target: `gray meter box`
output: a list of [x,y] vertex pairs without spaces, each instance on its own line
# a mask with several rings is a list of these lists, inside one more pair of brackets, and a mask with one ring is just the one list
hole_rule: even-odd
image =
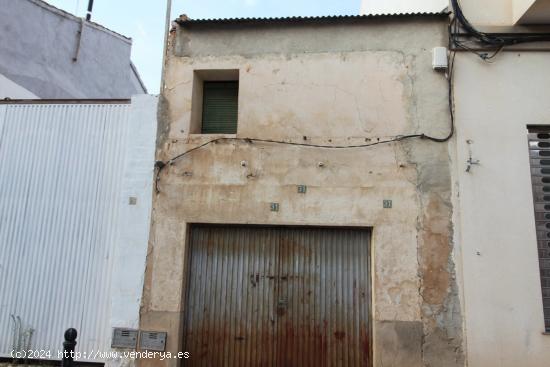
[[160,351],[164,351],[165,349],[167,334],[166,332],[148,331],[140,331],[140,350]]
[[111,342],[111,348],[130,348],[135,349],[137,345],[138,331],[134,329],[118,328],[113,328],[113,334]]

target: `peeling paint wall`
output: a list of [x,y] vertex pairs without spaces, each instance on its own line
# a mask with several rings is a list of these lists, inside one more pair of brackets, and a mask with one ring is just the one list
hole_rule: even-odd
[[[167,351],[181,352],[187,228],[188,223],[219,223],[352,226],[373,227],[372,252],[374,366],[463,366],[461,309],[454,272],[452,235],[451,168],[448,146],[423,139],[412,139],[368,148],[334,150],[229,140],[205,146],[163,169],[158,183],[160,192],[154,195],[152,221],[140,323],[140,329],[168,331]],[[328,22],[320,24],[248,24],[181,27],[171,37],[165,77],[166,86],[160,103],[156,159],[165,161],[216,136],[191,134],[194,71],[208,69],[239,69],[239,109],[237,137],[270,139],[331,145],[349,145],[384,140],[394,136],[421,133],[433,136],[446,136],[450,125],[447,102],[447,83],[444,75],[431,69],[431,48],[447,44],[446,20],[438,18],[409,18],[392,21],[372,19],[350,23]],[[141,360],[141,366],[178,365],[178,361]],[[296,185],[308,185],[307,195],[297,195]],[[280,203],[280,212],[270,212],[270,202]],[[384,199],[393,200],[393,209],[383,209]]]

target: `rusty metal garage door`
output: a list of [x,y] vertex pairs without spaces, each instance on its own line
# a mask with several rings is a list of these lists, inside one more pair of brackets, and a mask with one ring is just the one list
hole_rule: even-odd
[[184,342],[184,351],[189,351],[192,357],[184,362],[189,366],[283,366],[288,367],[317,366],[370,366],[370,353],[371,349],[369,317],[370,294],[369,269],[369,231],[361,229],[337,229],[321,228],[240,226],[192,226],[190,241],[190,257]]

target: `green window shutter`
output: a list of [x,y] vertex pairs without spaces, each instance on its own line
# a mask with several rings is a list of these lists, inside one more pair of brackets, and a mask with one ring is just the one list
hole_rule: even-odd
[[213,134],[217,133],[224,134],[235,134],[237,130],[238,100],[238,81],[226,81],[222,82],[204,82],[203,93],[203,102],[202,125],[201,133],[206,134]]

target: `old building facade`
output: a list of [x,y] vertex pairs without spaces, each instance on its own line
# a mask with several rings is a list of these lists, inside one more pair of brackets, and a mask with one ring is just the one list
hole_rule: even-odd
[[[431,13],[412,15],[266,19],[190,20],[182,16],[170,37],[159,117],[157,144],[157,176],[140,325],[141,329],[167,331],[167,352],[191,351],[190,365],[271,365],[464,366],[461,301],[457,279],[453,237],[452,167],[448,139],[451,130],[447,74],[432,70],[432,48],[447,45],[447,14]],[[140,360],[141,365],[177,365],[179,360]]]

